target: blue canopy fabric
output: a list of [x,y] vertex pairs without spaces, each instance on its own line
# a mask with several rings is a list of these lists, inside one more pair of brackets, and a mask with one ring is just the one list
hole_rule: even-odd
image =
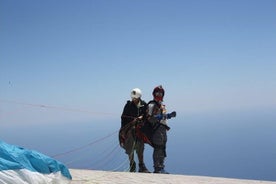
[[[62,176],[69,180],[73,179],[67,167],[60,162],[43,154],[36,151],[32,150],[25,149],[17,146],[8,144],[2,141],[0,141],[0,172],[11,171],[9,170],[18,171],[22,169],[27,170],[29,170],[28,171],[40,173],[40,174],[45,175],[53,173],[58,173],[60,172]],[[3,176],[4,175],[0,173],[0,182],[1,180],[1,176]]]

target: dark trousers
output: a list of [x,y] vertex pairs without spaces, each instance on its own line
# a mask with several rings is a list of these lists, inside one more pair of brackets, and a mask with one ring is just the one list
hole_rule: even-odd
[[164,163],[166,155],[166,149],[167,135],[167,131],[165,126],[160,125],[155,131],[153,134],[152,140],[154,149],[153,154],[153,160],[154,168],[157,169],[162,169],[165,167]]

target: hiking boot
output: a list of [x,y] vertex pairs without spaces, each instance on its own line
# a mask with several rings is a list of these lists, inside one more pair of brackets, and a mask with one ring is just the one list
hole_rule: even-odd
[[165,174],[169,174],[169,171],[168,173],[165,169],[164,171],[164,168],[155,168],[154,173]]
[[137,163],[134,162],[130,163],[130,167],[129,171],[132,172],[136,172],[136,164]]
[[144,163],[140,164],[139,165],[139,171],[138,172],[146,173],[150,173],[150,172],[146,167]]

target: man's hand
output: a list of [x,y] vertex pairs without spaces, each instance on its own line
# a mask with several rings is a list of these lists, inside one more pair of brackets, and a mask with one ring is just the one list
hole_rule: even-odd
[[168,113],[166,118],[169,119],[170,119],[174,117],[176,117],[176,112],[174,111],[170,113]]

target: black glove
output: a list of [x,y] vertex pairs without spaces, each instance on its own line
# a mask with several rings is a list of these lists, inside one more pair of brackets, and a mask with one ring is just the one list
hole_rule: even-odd
[[170,118],[176,117],[176,112],[174,111],[172,112],[167,114],[167,119],[172,119]]

